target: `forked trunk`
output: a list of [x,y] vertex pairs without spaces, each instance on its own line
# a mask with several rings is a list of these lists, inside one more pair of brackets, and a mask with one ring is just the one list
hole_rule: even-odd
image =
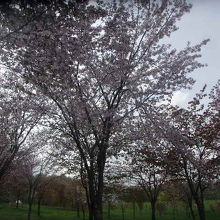
[[195,215],[193,210],[193,206],[192,199],[189,200],[188,198],[188,207],[189,205],[190,214],[193,220],[195,220]]
[[192,195],[195,201],[197,208],[199,216],[199,219],[202,220],[206,220],[205,210],[204,201],[203,192],[200,187],[200,190],[198,192],[192,191],[190,192],[193,192]]
[[104,182],[103,178],[104,172],[105,163],[106,159],[105,150],[101,152],[99,152],[97,159],[97,167],[95,170],[93,165],[92,167],[91,165],[91,169],[87,170],[88,180],[88,196],[87,200],[89,209],[89,220],[103,220],[103,207],[102,202],[103,194]]

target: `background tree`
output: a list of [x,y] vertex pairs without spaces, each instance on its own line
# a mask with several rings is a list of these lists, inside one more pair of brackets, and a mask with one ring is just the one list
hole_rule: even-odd
[[55,177],[53,176],[48,176],[44,174],[42,174],[41,178],[40,183],[37,188],[36,190],[37,204],[38,208],[37,209],[38,216],[41,216],[41,205],[44,198],[48,189],[48,185],[49,187]]
[[185,178],[193,198],[195,200],[198,210],[199,216],[201,220],[205,220],[204,197],[204,191],[211,183],[219,178],[217,174],[219,169],[219,163],[217,162],[219,159],[219,128],[220,124],[219,117],[219,82],[213,89],[210,94],[210,102],[206,109],[201,103],[202,99],[206,96],[203,89],[189,104],[188,110],[178,109],[173,110],[172,116],[175,120],[175,124],[177,132],[170,134],[169,139],[172,144],[175,148],[173,150],[173,163],[169,163],[174,170],[179,171],[179,175]]
[[[48,172],[48,171],[50,160],[49,156],[47,159],[46,155],[46,151],[42,151],[42,147],[47,145],[47,137],[42,134],[46,135],[44,131],[39,131],[37,135],[35,132],[35,134],[31,136],[26,144],[29,145],[30,150],[20,162],[19,166],[17,167],[20,180],[22,178],[26,185],[28,193],[27,199],[28,207],[28,212],[27,219],[30,220],[31,218],[32,207],[37,191],[40,192],[40,187],[41,189],[41,193],[43,187],[42,185],[46,186],[45,176]],[[43,160],[39,157],[45,157]]]
[[[3,180],[2,188],[5,189],[5,192],[3,192],[7,195],[8,199],[8,202],[9,200],[11,204],[15,204],[16,208],[19,208],[19,204],[25,202],[26,196],[26,191],[27,191],[25,182],[20,176],[17,169],[13,169],[13,171],[11,171],[9,175],[6,176]],[[16,172],[13,172],[14,171]]]
[[161,158],[158,159],[158,157],[155,152],[155,149],[146,148],[141,151],[141,154],[140,151],[138,156],[137,153],[135,158],[134,156],[132,167],[132,173],[131,175],[133,180],[143,189],[147,196],[151,204],[152,218],[152,220],[156,220],[156,204],[158,200],[159,194],[162,190],[165,183],[166,182],[167,174],[166,170],[161,166],[162,160],[161,162]]
[[[32,94],[28,94],[23,91],[19,90],[18,85],[18,80],[15,76],[8,74],[7,76],[3,73],[1,74],[0,103],[0,125],[1,123],[0,132],[0,179],[10,170],[12,163],[14,159],[20,156],[22,158],[26,151],[24,147],[27,139],[32,132],[33,128],[36,127],[44,114],[44,108],[39,106],[43,104],[43,102]],[[21,152],[20,154],[19,149]]]

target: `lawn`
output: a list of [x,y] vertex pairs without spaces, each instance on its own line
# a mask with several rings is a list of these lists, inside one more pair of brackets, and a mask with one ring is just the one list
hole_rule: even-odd
[[[77,220],[76,212],[69,210],[65,210],[61,208],[57,207],[52,207],[42,206],[41,210],[42,214],[39,218],[37,215],[37,206],[33,206],[32,220]],[[27,205],[21,205],[17,210],[15,207],[11,207],[7,204],[0,204],[0,220],[27,220]],[[157,213],[157,220],[187,220],[191,218],[186,214],[186,208],[182,207],[175,210],[171,208],[167,208],[161,216]],[[220,212],[213,213],[210,209],[209,205],[217,201],[206,201],[206,208],[207,220],[220,220]],[[142,215],[138,209],[136,211],[136,216],[135,220],[144,220],[151,219],[150,217],[151,213],[149,204],[147,204],[148,208],[143,208]],[[116,208],[111,210],[111,215],[110,220],[123,220],[121,208]],[[132,208],[125,209],[124,220],[133,220],[133,212]],[[107,214],[107,210],[104,210],[105,215],[105,219],[108,219]],[[81,213],[81,219],[83,219]]]

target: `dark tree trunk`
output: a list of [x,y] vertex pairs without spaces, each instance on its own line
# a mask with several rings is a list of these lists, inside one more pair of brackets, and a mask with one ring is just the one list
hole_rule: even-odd
[[94,220],[103,220],[103,216],[102,203],[102,193],[100,196],[98,193],[97,198],[95,201],[94,207],[95,205],[94,214]]
[[190,212],[190,214],[193,220],[195,220],[195,215],[193,209],[193,204],[192,197],[190,200],[188,197],[188,204]]
[[133,219],[135,219],[136,215],[136,211],[135,202],[133,202]]
[[197,210],[198,208],[199,219],[202,220],[206,220],[205,209],[203,200],[200,201],[199,199],[197,202],[196,200]]
[[89,220],[93,220],[94,218],[93,209],[92,211],[91,207],[89,207]]
[[124,208],[122,204],[121,208],[122,212],[122,220],[126,219],[125,218]]
[[38,216],[42,215],[41,214],[41,199],[38,199]]
[[79,201],[77,201],[76,204],[77,214],[77,218],[80,218],[80,212]]
[[112,217],[111,216],[111,204],[109,200],[108,202],[108,218]]
[[184,168],[187,179],[187,182],[192,196],[196,203],[199,216],[199,219],[202,220],[206,220],[205,212],[204,201],[204,195],[203,197],[204,190],[202,186],[202,182],[200,174],[200,172],[199,171],[199,176],[198,189],[195,189],[195,187],[193,183],[192,178],[191,180],[187,171],[187,165],[185,161],[185,165]]
[[28,207],[29,205],[28,210],[28,218],[26,219],[31,220],[32,205],[33,203],[35,192],[35,191],[34,187],[30,186],[28,196]]
[[103,197],[104,181],[104,177],[103,179],[105,165],[106,157],[106,149],[104,145],[100,148],[103,149],[99,152],[97,160],[98,170],[97,179],[98,177],[98,189],[96,193],[95,204],[94,220],[103,220],[103,206],[102,201]]
[[32,202],[31,202],[27,205],[29,205],[28,208],[28,218],[26,219],[31,220],[31,216],[32,208]]
[[152,213],[151,218],[152,220],[156,220],[156,202],[155,201],[151,201],[151,209]]
[[20,196],[18,194],[16,201],[16,207],[18,210],[19,204],[19,200]]
[[20,207],[19,206],[19,200],[17,200],[16,203],[16,208]]
[[199,219],[202,220],[206,220],[205,210],[204,203],[203,191],[201,189],[197,191],[195,191],[192,185],[189,185],[190,187],[191,192],[196,204],[199,216]]
[[97,201],[93,201],[90,208],[89,209],[89,220],[103,220],[102,209],[102,207],[100,207],[100,203],[99,205]]
[[90,175],[89,184],[89,193],[88,197],[89,195],[88,201],[89,199],[88,209],[89,207],[89,220],[96,220],[95,211],[96,213],[95,207],[96,209],[95,202],[95,193],[94,184],[93,180],[94,182],[94,177],[92,174],[92,178]]
[[89,209],[89,220],[103,220],[103,207],[102,203],[103,193],[104,183],[103,178],[105,163],[106,159],[105,150],[101,152],[99,152],[97,159],[97,170],[95,171],[93,166],[89,167],[91,168],[87,170],[88,180],[88,196],[87,201]]
[[17,210],[19,206],[20,196],[20,192],[19,190],[17,194],[16,205]]
[[[89,220],[93,220],[93,212],[92,205],[90,200],[91,196],[89,194],[89,188],[87,184],[85,185],[84,186],[86,194],[87,205],[89,213]],[[83,204],[81,204],[82,209],[83,208]],[[82,177],[81,175],[81,180],[83,180]]]
[[82,207],[83,220],[85,220],[85,210],[83,205],[83,203],[81,207]]
[[172,209],[173,220],[175,220],[176,214],[176,210],[174,206]]

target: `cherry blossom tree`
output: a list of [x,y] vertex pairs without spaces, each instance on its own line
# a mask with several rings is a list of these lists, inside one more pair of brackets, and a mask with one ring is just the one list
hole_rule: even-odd
[[[28,196],[27,200],[28,204],[28,208],[27,219],[30,220],[31,218],[32,211],[32,207],[37,191],[39,192],[41,189],[43,192],[43,185],[44,185],[48,184],[46,179],[45,181],[45,177],[49,172],[49,168],[50,158],[49,158],[44,159],[40,158],[41,154],[43,153],[39,151],[39,145],[37,149],[35,146],[35,149],[30,153],[26,155],[25,160],[22,160],[19,168],[20,170],[20,175],[19,177],[24,180],[28,189]],[[34,145],[36,144],[36,139],[33,138],[31,143]],[[40,214],[40,204],[38,203],[38,214]],[[41,198],[38,197],[38,201],[39,203]],[[48,179],[49,181],[49,176]]]
[[171,121],[174,122],[173,132],[169,134],[163,131],[164,134],[173,146],[170,149],[169,159],[170,173],[186,181],[190,190],[192,196],[196,203],[200,219],[205,220],[204,193],[208,186],[219,179],[219,154],[220,150],[219,139],[220,135],[219,104],[219,99],[220,95],[219,91],[219,81],[211,92],[209,96],[211,100],[206,109],[202,102],[203,99],[206,95],[204,89],[199,93],[196,96],[189,104],[188,109],[177,109],[172,107],[173,112]]
[[39,19],[24,27],[22,33],[15,35],[11,42],[3,42],[2,61],[13,71],[17,72],[38,94],[42,94],[50,101],[50,105],[57,114],[57,125],[71,141],[70,149],[80,155],[81,165],[84,171],[90,219],[103,219],[102,211],[103,177],[107,155],[111,154],[109,150],[115,134],[119,129],[126,118],[132,116],[143,105],[152,106],[171,96],[173,92],[181,88],[189,88],[193,82],[192,78],[188,77],[188,73],[202,66],[197,60],[200,56],[201,47],[206,44],[206,40],[195,46],[186,45],[184,49],[179,52],[170,45],[162,44],[160,40],[168,36],[177,29],[175,22],[180,19],[184,13],[189,11],[191,6],[185,1],[151,1],[146,5],[139,4],[134,1],[129,1],[128,4],[118,3],[117,8],[112,5],[82,7],[81,13],[75,16],[74,8],[57,12],[51,9]]
[[10,40],[14,39],[14,35],[19,34],[23,32],[26,26],[31,25],[32,22],[41,18],[42,15],[47,14],[48,10],[52,9],[58,13],[60,9],[63,10],[68,10],[68,8],[74,8],[75,14],[79,13],[81,7],[85,7],[89,0],[67,0],[69,1],[61,0],[31,0],[33,1],[25,0],[9,0],[7,1],[0,1],[0,12],[1,24],[0,28],[1,30],[0,37],[0,41],[5,40]]
[[152,212],[151,219],[154,220],[156,219],[156,206],[160,192],[163,190],[163,187],[167,180],[168,174],[165,164],[167,150],[169,146],[163,139],[161,140],[153,125],[148,117],[149,116],[142,113],[141,120],[137,120],[135,117],[136,123],[133,124],[134,128],[132,130],[133,138],[135,138],[128,152],[131,159],[128,165],[130,168],[130,176],[132,181],[141,187],[146,194],[150,202]]
[[1,74],[0,103],[0,161],[0,179],[10,170],[12,163],[14,159],[22,158],[26,152],[23,148],[27,139],[30,135],[34,127],[36,127],[39,122],[44,114],[44,109],[38,106],[43,103],[33,95],[27,94],[22,91],[18,89],[18,83],[17,79],[9,74],[7,77],[3,74]]

